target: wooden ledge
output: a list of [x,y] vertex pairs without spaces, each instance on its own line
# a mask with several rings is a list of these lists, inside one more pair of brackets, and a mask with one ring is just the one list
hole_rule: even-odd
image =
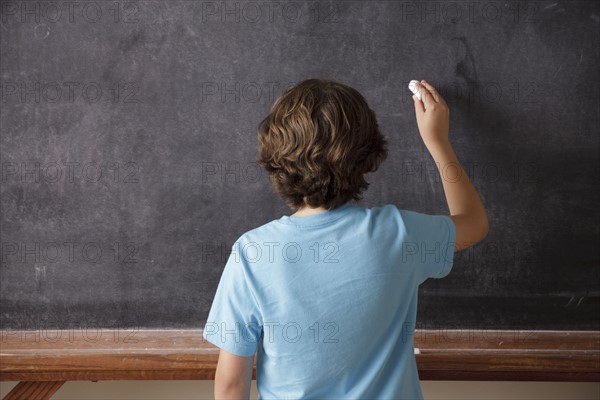
[[[202,339],[202,330],[128,330],[0,331],[0,381],[132,380],[214,380],[219,349]],[[414,343],[419,352],[416,356],[419,375],[422,380],[482,380],[535,381],[600,381],[600,331],[520,331],[506,330],[440,329],[436,330],[415,330]]]

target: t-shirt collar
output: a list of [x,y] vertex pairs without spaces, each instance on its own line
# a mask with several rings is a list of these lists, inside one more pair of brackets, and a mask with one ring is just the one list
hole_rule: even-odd
[[299,226],[312,226],[325,224],[333,221],[338,219],[350,211],[353,207],[350,201],[332,210],[308,216],[300,217],[282,216],[278,221],[282,223]]

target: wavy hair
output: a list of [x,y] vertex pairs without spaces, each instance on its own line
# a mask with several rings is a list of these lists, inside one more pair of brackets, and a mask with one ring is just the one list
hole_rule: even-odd
[[366,173],[376,171],[387,156],[387,142],[379,130],[375,112],[371,110],[363,96],[356,90],[346,85],[333,81],[309,79],[284,92],[274,103],[267,117],[260,122],[258,129],[259,156],[258,163],[267,171],[274,190],[281,196],[290,208],[297,209],[304,206],[319,207],[331,210],[351,200],[360,200],[363,192],[369,185],[365,178]]

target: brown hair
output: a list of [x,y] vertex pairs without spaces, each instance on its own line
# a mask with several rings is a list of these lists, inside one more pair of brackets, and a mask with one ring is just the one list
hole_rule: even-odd
[[331,210],[351,200],[360,200],[362,191],[369,186],[363,174],[376,171],[381,163],[387,156],[387,143],[379,130],[375,114],[361,94],[349,86],[332,81],[309,79],[284,92],[274,103],[268,116],[258,126],[259,158],[258,163],[267,171],[274,190],[281,195],[288,206],[294,210],[305,205],[312,207],[321,207]]

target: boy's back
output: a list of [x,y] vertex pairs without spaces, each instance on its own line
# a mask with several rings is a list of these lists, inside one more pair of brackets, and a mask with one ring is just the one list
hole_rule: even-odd
[[454,249],[455,231],[453,221],[447,216],[433,216],[398,210],[394,205],[369,209],[349,202],[334,210],[306,217],[283,217],[246,233],[236,241],[220,282],[203,337],[227,352],[240,356],[257,355],[257,381],[260,397],[266,399],[331,398],[378,399],[422,398],[413,348],[413,336],[416,320],[418,286],[429,277],[442,278],[450,272]]
[[429,277],[441,278],[450,272],[454,252],[466,248],[483,239],[488,230],[485,209],[448,141],[449,111],[446,103],[433,87],[423,80],[415,85],[422,97],[413,96],[419,133],[440,171],[450,216],[433,216],[399,210],[393,205],[369,209],[355,205],[369,185],[366,175],[376,171],[388,154],[386,138],[380,132],[375,114],[361,94],[351,87],[336,82],[309,79],[288,90],[278,98],[258,128],[259,164],[268,172],[273,188],[296,213],[290,217],[285,216],[246,233],[236,241],[218,287],[203,335],[221,349],[215,377],[215,398],[249,398],[254,354],[257,354],[257,378],[259,398],[294,399],[348,398],[353,399],[422,399],[413,347],[413,336],[416,320],[418,286]]

